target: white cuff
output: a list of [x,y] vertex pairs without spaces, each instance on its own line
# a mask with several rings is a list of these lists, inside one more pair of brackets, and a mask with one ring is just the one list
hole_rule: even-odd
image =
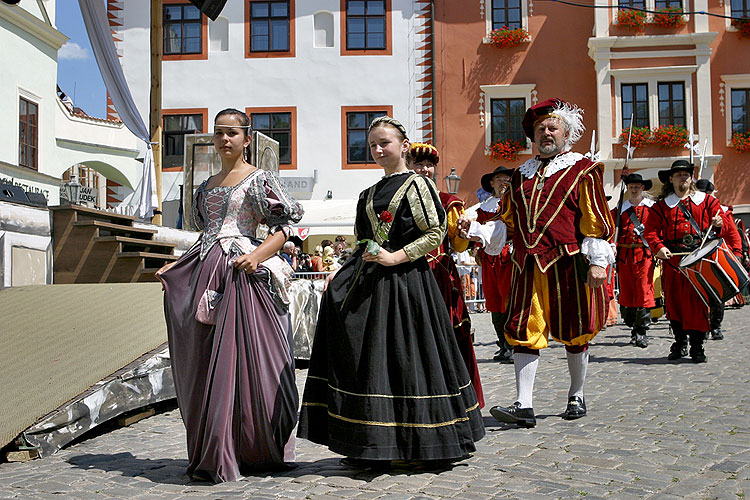
[[596,238],[585,237],[581,245],[580,250],[587,258],[589,264],[606,268],[607,266],[615,263],[615,258],[610,243],[602,239]]
[[499,255],[505,245],[507,238],[507,227],[505,223],[499,220],[489,221],[482,224],[472,221],[468,232],[469,237],[475,236],[480,238],[480,241],[483,246],[485,252],[490,255]]

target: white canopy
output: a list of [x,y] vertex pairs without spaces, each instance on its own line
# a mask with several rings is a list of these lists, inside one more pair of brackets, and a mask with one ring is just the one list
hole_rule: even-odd
[[353,236],[357,202],[357,199],[346,199],[332,200],[300,200],[305,212],[301,221],[295,225],[302,239],[306,239],[309,235],[338,235]]

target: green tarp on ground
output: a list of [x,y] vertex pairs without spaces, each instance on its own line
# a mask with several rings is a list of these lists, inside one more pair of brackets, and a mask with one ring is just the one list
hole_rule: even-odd
[[139,357],[166,342],[166,327],[163,314],[163,294],[160,283],[134,283],[130,284],[93,284],[30,286],[0,290],[0,447],[4,446],[37,420]]

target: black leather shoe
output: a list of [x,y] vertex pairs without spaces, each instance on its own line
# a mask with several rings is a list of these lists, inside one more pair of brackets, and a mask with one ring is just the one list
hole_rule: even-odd
[[714,340],[723,340],[724,338],[723,334],[720,328],[719,330],[718,328],[711,331],[711,338]]
[[629,344],[632,345],[636,345],[636,334],[631,334],[631,336]]
[[563,416],[564,419],[568,420],[572,420],[580,418],[586,416],[587,412],[586,406],[584,397],[573,396],[569,398],[566,410]]
[[505,350],[501,348],[501,349],[497,351],[493,357],[493,361],[495,361],[504,364],[513,364],[513,350]]
[[702,346],[698,347],[691,347],[690,352],[691,359],[695,363],[706,363],[707,359],[705,352]]
[[676,342],[674,342],[670,348],[670,352],[668,356],[668,360],[676,360],[681,358],[687,355],[687,345]]
[[637,335],[635,341],[635,345],[640,348],[646,348],[648,345],[648,339],[646,335],[645,334],[639,335],[641,334]]
[[519,427],[531,428],[536,426],[536,419],[534,413],[533,408],[520,408],[520,402],[517,401],[508,407],[493,406],[490,410],[490,412],[493,417],[500,422],[507,423],[515,423]]

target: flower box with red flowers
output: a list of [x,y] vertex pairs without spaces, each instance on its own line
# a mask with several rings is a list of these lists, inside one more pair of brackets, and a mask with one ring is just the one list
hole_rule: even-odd
[[653,17],[652,23],[658,26],[669,28],[678,28],[683,26],[685,22],[682,9],[678,7],[669,7],[665,8],[659,9]]
[[523,42],[530,41],[530,35],[528,31],[522,28],[510,28],[506,26],[502,26],[501,28],[494,30],[489,34],[490,42],[493,46],[500,48],[508,48],[516,46]]
[[736,28],[739,33],[741,38],[750,38],[750,18],[745,18],[741,19],[734,19],[731,24]]
[[497,160],[516,161],[518,158],[518,153],[526,148],[525,144],[519,141],[508,139],[506,140],[499,140],[494,142],[490,147],[490,155],[493,160]]
[[654,129],[652,137],[652,142],[666,149],[681,147],[688,142],[688,132],[686,128],[680,125],[664,125]]
[[633,31],[640,31],[646,25],[646,13],[640,10],[626,9],[620,9],[617,14],[617,24],[624,28]]
[[630,147],[641,147],[651,143],[651,131],[649,127],[632,127],[632,135],[630,135],[630,128],[624,129],[620,135],[619,142],[624,145],[627,145],[629,136],[630,136]]
[[746,153],[750,152],[750,130],[745,132],[735,132],[732,137],[731,145],[737,152]]

